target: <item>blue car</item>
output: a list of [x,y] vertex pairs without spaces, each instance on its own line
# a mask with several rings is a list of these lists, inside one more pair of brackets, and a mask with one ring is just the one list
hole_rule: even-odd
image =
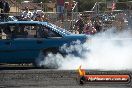
[[73,34],[61,28],[60,28],[53,24],[47,22],[29,21],[12,21],[8,22],[1,22],[0,25],[0,63],[18,63],[16,64],[23,63],[35,63],[37,57],[39,56],[40,52],[42,52],[45,57],[48,52],[55,53],[55,54],[59,52],[59,53],[63,54],[62,55],[66,53],[60,51],[60,47],[65,44],[70,45],[74,41],[80,40],[83,44],[87,39],[87,36],[83,34]]

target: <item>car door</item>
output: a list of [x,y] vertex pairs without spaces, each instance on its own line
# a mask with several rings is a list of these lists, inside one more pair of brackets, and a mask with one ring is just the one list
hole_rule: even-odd
[[64,43],[66,43],[67,40],[62,36],[64,35],[62,35],[57,32],[52,28],[47,26],[41,25],[41,28],[38,30],[39,38],[36,39],[38,40],[36,40],[39,47],[41,47],[41,49],[46,50],[44,49],[48,49],[51,48],[49,49],[53,48],[57,48],[61,47]]
[[[7,35],[8,31],[5,31],[6,36],[3,35],[3,39],[0,40],[0,53],[1,51],[0,56],[0,62],[3,63],[29,63],[33,62],[36,57],[37,57],[40,50],[40,48],[36,46],[38,45],[36,40],[36,36],[35,33],[37,32],[32,32],[36,30],[35,29],[31,30],[33,26],[32,24],[16,23],[10,23],[12,24],[8,24],[8,28],[9,26],[11,33],[9,38]],[[5,28],[4,26],[3,28]]]
[[4,24],[0,25],[0,63],[14,62],[12,61],[14,60],[15,62],[15,59],[12,58],[16,56],[15,55],[14,53],[16,52],[16,47],[14,43],[14,41],[15,40],[11,39],[11,31],[9,27],[8,28],[8,24]]
[[19,24],[19,28],[17,29],[23,30],[23,33],[17,33],[17,35],[15,35],[14,40],[14,41],[16,48],[17,52],[16,53],[18,60],[16,61],[23,63],[29,63],[33,62],[38,55],[40,50],[40,47],[36,45],[38,45],[36,39],[37,41],[37,33],[36,31],[39,26],[40,25],[29,23],[19,23],[18,26]]

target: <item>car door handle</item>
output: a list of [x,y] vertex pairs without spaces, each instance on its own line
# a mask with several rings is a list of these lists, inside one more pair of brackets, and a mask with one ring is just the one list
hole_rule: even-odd
[[37,40],[37,44],[40,44],[44,42],[41,40]]

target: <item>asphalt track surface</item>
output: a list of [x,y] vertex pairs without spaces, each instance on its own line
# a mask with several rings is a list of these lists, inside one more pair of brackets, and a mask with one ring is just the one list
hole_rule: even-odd
[[[0,88],[132,88],[131,83],[132,85],[132,82],[128,83],[117,84],[113,83],[112,84],[108,83],[85,83],[84,85],[80,85],[78,79],[78,74],[77,70],[65,70],[47,69],[38,69],[30,67],[22,68],[16,68],[10,67],[12,68],[6,67],[8,68],[4,67],[6,68],[0,68]],[[132,72],[128,71],[95,71],[87,71],[89,70],[85,71],[90,74],[130,74],[131,76]]]

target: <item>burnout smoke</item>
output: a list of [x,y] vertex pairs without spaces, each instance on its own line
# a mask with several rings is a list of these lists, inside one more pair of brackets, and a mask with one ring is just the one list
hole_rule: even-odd
[[[82,45],[78,42],[77,41],[77,45],[71,46],[69,48],[65,46],[67,45],[62,46],[62,50],[63,49],[70,54],[66,55],[68,56],[63,57],[59,54],[54,55],[50,54],[45,59],[43,62],[44,65],[54,65],[58,67],[60,69],[67,69],[71,70],[72,69],[77,69],[81,64],[84,69],[101,70],[132,70],[132,53],[131,55],[132,49],[132,38],[130,38],[131,34],[127,31],[120,33],[113,33],[113,31],[107,31],[104,33],[102,33],[95,36],[90,39],[86,43]],[[78,51],[78,56],[74,55],[68,52],[71,52],[75,50],[77,53]]]

